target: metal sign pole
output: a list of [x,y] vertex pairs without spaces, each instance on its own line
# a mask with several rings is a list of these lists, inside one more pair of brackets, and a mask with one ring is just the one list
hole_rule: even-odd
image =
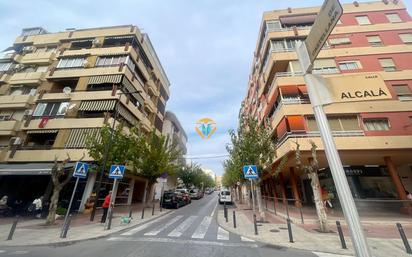
[[106,220],[105,227],[108,231],[111,227],[111,222],[113,209],[115,202],[117,192],[118,184],[118,179],[114,179],[114,180],[111,197],[110,199],[110,203]]
[[253,213],[255,213],[255,202],[253,188],[253,179],[250,179],[251,187],[252,204]]
[[67,207],[67,212],[66,212],[64,221],[61,232],[60,237],[63,238],[64,229],[66,225],[67,221],[71,208],[75,193],[78,185],[79,179],[79,177],[77,177],[73,191],[71,197],[68,208]]
[[164,186],[165,182],[162,182],[161,194],[160,199],[160,212],[162,212],[162,205],[164,190]]

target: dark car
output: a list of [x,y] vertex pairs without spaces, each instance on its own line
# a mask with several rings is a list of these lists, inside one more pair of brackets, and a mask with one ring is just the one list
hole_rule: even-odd
[[178,208],[185,205],[185,201],[182,194],[178,192],[169,191],[165,191],[162,198],[162,207],[177,208]]
[[191,198],[188,190],[186,189],[177,189],[174,191],[181,193],[183,197],[183,199],[185,202],[185,204],[190,204],[191,202]]

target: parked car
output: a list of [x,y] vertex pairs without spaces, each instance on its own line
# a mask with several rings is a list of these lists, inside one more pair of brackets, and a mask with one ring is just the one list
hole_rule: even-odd
[[196,189],[191,189],[189,192],[191,198],[194,199],[201,199],[203,196],[203,192],[201,190],[194,188]]
[[219,192],[218,197],[219,204],[225,203],[225,202],[229,204],[230,204],[234,203],[232,202],[232,198],[230,190],[224,189],[223,189]]
[[215,191],[211,188],[207,188],[205,191],[206,194],[211,194]]
[[175,191],[181,193],[185,202],[185,204],[190,204],[191,202],[191,198],[189,192],[189,190],[184,188],[180,189],[176,189]]
[[180,207],[185,205],[185,201],[184,201],[182,193],[178,192],[170,191],[165,191],[162,198],[162,207],[176,208],[176,209]]

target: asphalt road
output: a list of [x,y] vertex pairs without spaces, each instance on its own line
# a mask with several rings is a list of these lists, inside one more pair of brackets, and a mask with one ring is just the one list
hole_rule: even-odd
[[193,200],[192,204],[182,207],[176,211],[163,216],[155,220],[104,238],[85,241],[63,246],[11,247],[0,249],[0,256],[8,256],[12,257],[18,256],[43,257],[136,257],[183,257],[233,257],[251,256],[274,257],[316,257],[313,253],[273,246],[265,245],[226,231],[219,227],[216,221],[217,209],[224,207],[217,204],[217,192],[198,200]]

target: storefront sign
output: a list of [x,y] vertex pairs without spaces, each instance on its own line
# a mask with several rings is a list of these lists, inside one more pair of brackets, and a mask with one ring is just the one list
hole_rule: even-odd
[[356,101],[377,100],[388,99],[392,98],[390,93],[386,85],[380,75],[376,74],[371,74],[367,75],[351,75],[347,76],[331,77],[325,78],[327,85],[328,89],[330,92],[334,102],[349,102]]

